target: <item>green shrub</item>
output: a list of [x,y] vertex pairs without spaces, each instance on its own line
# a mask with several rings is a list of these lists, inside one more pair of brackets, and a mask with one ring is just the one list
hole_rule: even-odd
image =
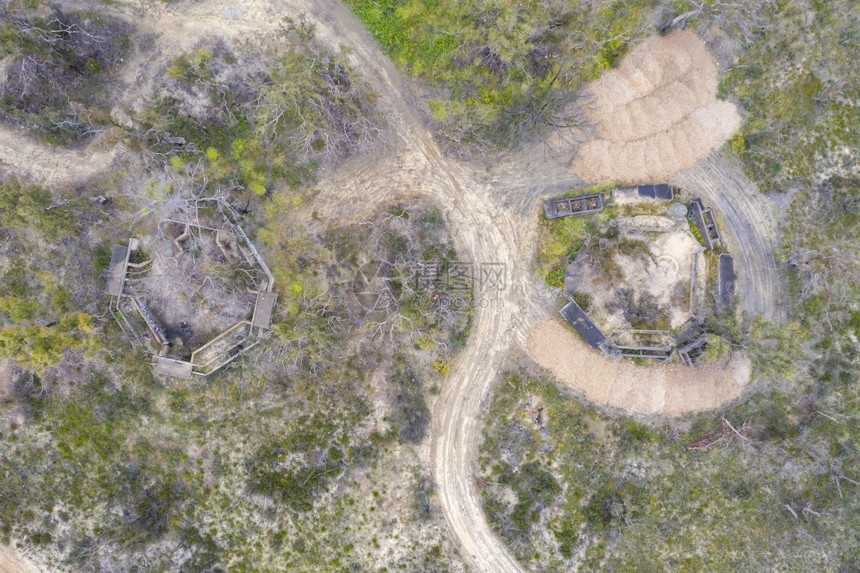
[[[343,53],[332,51],[319,45],[314,38],[313,26],[302,19],[295,21],[286,18],[285,24],[275,37],[263,44],[247,44],[238,50],[221,43],[179,56],[169,66],[162,81],[164,94],[141,120],[146,133],[164,132],[171,137],[182,137],[204,151],[208,178],[227,181],[231,187],[238,183],[252,196],[263,196],[270,192],[276,182],[296,188],[311,180],[320,163],[337,161],[348,155],[367,138],[367,132],[374,124],[374,96]],[[169,137],[160,137],[154,145],[165,154],[176,154]],[[175,169],[182,169],[181,158],[174,155],[170,160]],[[190,100],[199,111],[192,114],[184,112]],[[301,204],[301,198],[295,198],[296,207]]]
[[248,485],[252,491],[269,496],[290,509],[299,512],[307,512],[311,510],[317,496],[328,489],[328,477],[331,468],[322,468],[307,466],[292,470],[282,468],[285,459],[297,453],[310,453],[321,443],[316,433],[299,430],[281,440],[272,441],[262,446],[253,454],[248,463]]
[[580,248],[584,246],[586,238],[593,228],[588,218],[578,217],[568,217],[559,219],[546,220],[540,230],[538,242],[538,262],[540,266],[540,271],[548,286],[564,287],[564,271],[567,264],[575,258]]
[[692,217],[688,216],[687,220],[688,220],[689,227],[692,234],[702,247],[706,246],[701,230],[696,222]]
[[638,423],[631,419],[625,419],[620,425],[618,432],[621,444],[625,447],[633,450],[638,449],[641,445],[656,441],[657,437],[656,433],[644,424]]
[[562,3],[548,8],[546,4],[532,0],[514,3],[442,0],[348,0],[347,4],[365,24],[387,54],[407,71],[447,90],[449,98],[431,103],[432,115],[441,125],[441,133],[450,145],[501,146],[516,145],[551,124],[564,124],[571,120],[560,112],[573,93],[584,84],[615,64],[647,26],[654,2],[644,0],[632,2]]
[[51,192],[46,188],[38,186],[25,186],[13,180],[7,183],[0,184],[0,221],[4,226],[15,229],[35,228],[49,240],[55,240],[73,236],[77,232],[78,226],[77,219],[70,209],[73,204],[68,202],[59,202],[55,205]]
[[[559,389],[553,380],[530,377],[520,370],[505,374],[486,415],[478,481],[489,522],[525,567],[563,571],[574,557],[587,568],[636,569],[670,569],[695,552],[699,563],[721,569],[737,563],[813,563],[822,558],[838,561],[845,543],[849,544],[856,520],[844,510],[856,507],[860,497],[843,483],[840,496],[829,468],[840,467],[843,476],[857,471],[857,443],[850,436],[850,418],[857,409],[857,387],[846,381],[856,378],[856,349],[836,363],[834,355],[824,359],[819,371],[795,391],[768,391],[716,415],[712,413],[693,415],[689,421],[665,420],[665,432],[617,414],[601,412]],[[825,540],[832,544],[826,554],[809,559],[809,552]],[[814,527],[819,538],[801,542],[793,535]],[[834,516],[827,520],[801,511],[806,507]],[[542,406],[543,425],[535,421],[535,403]],[[527,479],[521,476],[548,473],[552,479]],[[746,440],[721,422],[724,416]],[[798,515],[796,521],[784,506],[787,502]],[[762,542],[770,547],[766,557],[759,552]],[[554,534],[542,535],[535,522]],[[726,539],[732,539],[732,552],[726,552]],[[783,501],[778,508],[773,504],[774,496]],[[643,559],[642,546],[652,547]]]

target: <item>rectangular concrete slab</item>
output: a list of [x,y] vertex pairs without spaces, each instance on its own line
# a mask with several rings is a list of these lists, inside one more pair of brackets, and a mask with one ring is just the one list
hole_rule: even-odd
[[646,185],[638,186],[638,194],[643,197],[652,198],[660,200],[673,200],[673,192],[671,188],[668,184],[657,184],[655,185]]
[[668,184],[658,184],[653,186],[654,188],[654,194],[655,198],[670,201],[675,197],[671,188]]
[[252,325],[255,328],[269,328],[275,304],[277,297],[276,293],[259,293],[257,299]]
[[719,259],[718,276],[718,280],[719,298],[720,302],[723,307],[729,307],[734,296],[735,288],[735,278],[733,262],[733,256],[726,254],[721,254]]
[[605,343],[606,339],[604,335],[588,317],[575,301],[571,301],[561,309],[560,313],[574,328],[587,343],[594,348],[598,348]]
[[191,379],[193,375],[193,365],[189,362],[182,361],[163,357],[157,357],[155,372],[158,375],[168,376],[183,379]]
[[127,246],[119,245],[114,245],[113,247],[111,259],[106,281],[105,294],[113,296],[121,296],[126,272],[126,267],[128,252]]

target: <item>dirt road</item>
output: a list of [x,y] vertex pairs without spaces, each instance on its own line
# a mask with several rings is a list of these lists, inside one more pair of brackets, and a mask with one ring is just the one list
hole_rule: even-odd
[[85,181],[91,177],[106,170],[111,164],[118,152],[116,149],[74,151],[47,147],[36,142],[7,126],[0,125],[0,173],[5,172],[26,177],[35,183],[52,186],[60,184],[72,184]]
[[[441,206],[460,255],[475,263],[480,279],[475,298],[482,304],[474,313],[471,337],[452,367],[432,416],[430,463],[447,524],[459,542],[464,560],[477,571],[518,571],[522,569],[485,520],[474,478],[482,427],[481,418],[508,351],[515,342],[524,347],[531,327],[552,314],[553,294],[538,282],[529,266],[533,258],[537,225],[536,199],[564,185],[582,185],[569,166],[574,155],[555,145],[550,152],[538,146],[493,167],[457,162],[443,155],[410,101],[402,77],[349,10],[334,0],[249,0],[238,4],[217,0],[203,0],[194,4],[122,3],[100,9],[143,24],[149,38],[147,51],[132,55],[126,75],[130,86],[123,101],[128,104],[147,99],[148,80],[164,62],[157,59],[174,56],[176,49],[190,47],[203,36],[234,38],[240,33],[273,31],[282,16],[308,15],[323,42],[351,48],[350,57],[379,94],[379,106],[389,125],[392,138],[379,158],[358,158],[320,176],[320,195],[314,206],[325,220],[356,207],[359,217],[380,203],[390,202],[407,195],[421,195]],[[11,148],[4,160],[16,169],[45,160],[18,156]],[[746,225],[753,235],[763,227],[744,218],[753,214],[743,208],[727,224]],[[684,176],[704,188],[717,188],[712,176],[694,171]],[[756,307],[771,308],[764,285]],[[60,176],[75,162],[68,159],[56,169]],[[728,192],[740,192],[742,186],[734,185]],[[749,263],[767,265],[766,259]],[[728,197],[727,203],[741,204]],[[738,239],[746,240],[746,230]]]
[[783,303],[787,296],[774,253],[777,243],[777,223],[772,205],[746,176],[737,160],[727,158],[718,151],[691,169],[674,176],[670,181],[694,196],[700,196],[707,205],[713,207],[717,215],[719,227],[728,250],[734,255],[741,308],[751,317],[761,315],[770,320],[781,321],[787,318],[788,305]]
[[[403,143],[394,163],[376,174],[376,187],[387,187],[384,199],[390,201],[405,190],[422,194],[443,208],[459,252],[477,265],[477,270],[502,269],[504,284],[484,285],[475,296],[490,306],[475,313],[469,342],[454,363],[434,412],[431,434],[431,467],[448,524],[460,542],[464,559],[479,571],[520,571],[519,565],[486,522],[473,478],[482,429],[481,414],[507,352],[515,338],[514,317],[522,300],[537,301],[531,275],[521,255],[522,224],[518,217],[504,216],[489,199],[488,185],[462,166],[445,158],[420,119],[402,95],[406,93],[400,75],[350,12],[340,4],[316,0],[313,5],[323,17],[318,29],[324,37],[334,37],[353,49],[352,59],[381,94],[381,105],[398,124],[396,132]],[[346,194],[360,201],[367,201],[367,187],[352,187]],[[381,175],[390,179],[383,185]]]

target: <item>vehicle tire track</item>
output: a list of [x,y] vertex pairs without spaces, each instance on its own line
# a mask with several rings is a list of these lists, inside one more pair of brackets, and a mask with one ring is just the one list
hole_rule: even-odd
[[783,304],[787,294],[776,257],[778,229],[771,202],[757,190],[755,186],[744,174],[738,160],[727,158],[722,152],[716,152],[695,167],[679,174],[669,181],[693,195],[700,195],[706,204],[713,207],[721,219],[719,228],[728,249],[735,257],[737,281],[741,307],[749,317],[762,316],[769,320],[780,322],[787,319],[787,304]]

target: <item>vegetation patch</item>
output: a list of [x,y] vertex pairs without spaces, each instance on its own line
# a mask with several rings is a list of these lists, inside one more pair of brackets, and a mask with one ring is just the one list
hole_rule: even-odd
[[[859,488],[841,477],[857,474],[856,445],[845,436],[857,414],[857,389],[818,377],[806,379],[791,392],[769,392],[721,413],[698,415],[681,422],[642,421],[606,415],[557,389],[552,382],[517,369],[505,375],[487,415],[479,483],[489,521],[520,561],[537,570],[564,570],[576,567],[621,569],[670,568],[679,564],[724,568],[780,564],[819,568],[852,567],[857,558],[850,548],[856,522]],[[814,400],[806,393],[815,387]]]
[[[754,18],[733,20],[724,27],[742,46],[737,63],[728,71],[721,85],[722,92],[738,98],[749,114],[738,141],[733,141],[732,147],[743,159],[750,176],[764,192],[792,190],[832,176],[850,177],[856,174],[856,129],[851,128],[860,122],[860,113],[853,103],[860,95],[860,88],[851,69],[860,56],[860,43],[856,19],[845,16],[853,10],[850,2],[840,0],[831,2],[758,2],[748,8],[754,11]],[[749,26],[761,21],[772,25]],[[807,21],[821,25],[804,26]],[[714,17],[706,14],[705,21]]]
[[108,87],[117,80],[116,70],[129,50],[129,27],[122,21],[103,16],[95,12],[65,12],[54,5],[47,16],[29,16],[24,12],[6,9],[0,14],[0,60],[8,57],[5,79],[0,86],[0,119],[27,127],[35,126],[35,132],[50,143],[73,144],[85,141],[111,124],[109,113],[112,101]]
[[391,58],[411,73],[445,89],[445,97],[430,103],[439,132],[449,145],[507,146],[521,142],[548,126],[560,126],[573,121],[566,114],[566,106],[575,91],[613,65],[646,30],[654,3],[646,0],[633,2],[603,1],[592,3],[557,3],[537,1],[510,3],[403,0],[348,0],[349,4]]
[[[193,204],[204,221],[226,197],[204,184],[184,182],[163,195],[120,198],[98,205],[84,196],[66,201],[50,191],[9,182],[0,187],[0,408],[4,418],[0,433],[0,521],[2,538],[28,544],[74,569],[103,569],[118,556],[164,569],[179,560],[189,570],[218,568],[321,570],[389,565],[393,569],[444,570],[454,554],[431,519],[438,511],[431,481],[421,473],[416,446],[426,440],[433,388],[468,333],[469,311],[442,305],[448,296],[444,276],[434,272],[458,260],[439,210],[416,202],[381,211],[362,224],[307,230],[288,191],[273,200],[290,206],[261,223],[243,213],[275,275],[282,305],[276,309],[272,335],[234,365],[205,381],[162,381],[152,377],[151,355],[131,346],[111,317],[102,314],[104,279],[112,244],[127,239],[122,208],[134,212],[137,199],[163,215]],[[394,304],[377,312],[360,304],[354,285],[355,270],[370,261],[385,261],[397,272],[379,285]],[[207,269],[199,236],[183,242],[186,257]],[[137,222],[137,231],[157,237],[160,229],[147,218]],[[407,536],[410,546],[386,554],[379,551]],[[172,253],[150,249],[135,262]],[[181,542],[190,550],[178,557],[173,549]],[[104,189],[94,182],[89,191],[98,198]],[[170,246],[174,230],[167,225],[164,238]],[[164,276],[173,284],[189,278]]]
[[362,153],[375,149],[379,131],[373,111],[374,95],[344,54],[321,46],[314,38],[314,27],[303,20],[294,21],[287,19],[282,29],[265,44],[246,44],[238,48],[216,43],[182,55],[171,62],[158,83],[162,94],[153,107],[140,117],[141,129],[138,136],[147,146],[155,163],[160,167],[168,163],[176,171],[185,172],[204,164],[210,177],[226,188],[246,190],[250,197],[268,195],[276,185],[298,186],[310,180],[319,164],[329,165],[352,153]]

